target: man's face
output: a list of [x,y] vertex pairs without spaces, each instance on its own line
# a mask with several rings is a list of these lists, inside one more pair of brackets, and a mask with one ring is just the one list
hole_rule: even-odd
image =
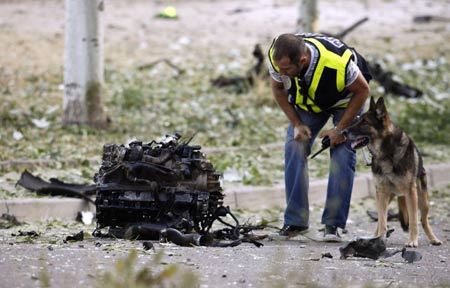
[[279,61],[275,61],[275,64],[278,66],[279,70],[279,74],[282,76],[288,76],[292,78],[299,75],[302,69],[303,69],[303,65],[301,65],[302,60],[299,61],[299,63],[291,63],[290,59],[286,56],[283,56]]

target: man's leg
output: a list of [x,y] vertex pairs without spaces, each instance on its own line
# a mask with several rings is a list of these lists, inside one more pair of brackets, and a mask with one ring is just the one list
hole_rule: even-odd
[[304,111],[298,111],[301,121],[311,129],[312,137],[308,143],[294,140],[293,135],[293,128],[290,124],[287,133],[285,147],[285,176],[286,198],[286,208],[284,216],[284,224],[289,225],[305,227],[309,226],[309,205],[308,198],[309,182],[307,158],[313,142],[318,133],[328,120],[329,115],[325,114],[315,114]]
[[[330,150],[331,157],[329,173],[329,177],[326,202],[322,217],[322,224],[343,228],[345,227],[349,212],[354,176],[356,161],[356,152],[350,147],[350,141],[347,141],[333,149]],[[340,109],[333,112],[333,117],[334,126],[338,123],[343,114],[344,110]]]

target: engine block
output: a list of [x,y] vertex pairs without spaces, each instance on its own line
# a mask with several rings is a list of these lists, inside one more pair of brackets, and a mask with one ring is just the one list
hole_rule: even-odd
[[158,141],[154,140],[147,144],[137,141],[130,142],[128,146],[113,144],[105,144],[103,148],[102,164],[98,172],[94,177],[97,189],[95,204],[97,213],[97,228],[109,227],[113,229],[124,229],[130,225],[142,223],[159,225],[174,228],[184,232],[196,231],[203,232],[211,226],[216,217],[216,210],[222,206],[224,197],[220,183],[221,174],[215,170],[212,164],[201,151],[201,145],[188,145],[192,138],[187,141],[181,141],[181,135],[177,133],[172,135],[166,135],[163,139]]

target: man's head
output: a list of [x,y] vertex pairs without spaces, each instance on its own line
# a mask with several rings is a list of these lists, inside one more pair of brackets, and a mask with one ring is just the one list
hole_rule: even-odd
[[307,48],[303,39],[293,34],[281,34],[276,40],[273,47],[273,55],[272,55],[274,63],[278,66],[280,75],[286,75],[290,77],[298,76],[303,69],[307,63]]

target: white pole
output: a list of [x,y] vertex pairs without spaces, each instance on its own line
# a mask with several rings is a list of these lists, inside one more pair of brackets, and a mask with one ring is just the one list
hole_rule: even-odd
[[96,127],[104,127],[106,124],[106,117],[103,109],[102,96],[102,88],[104,76],[103,71],[103,28],[101,15],[104,7],[103,0],[66,0],[65,38],[64,67],[64,87],[63,110],[63,124],[87,124]]

